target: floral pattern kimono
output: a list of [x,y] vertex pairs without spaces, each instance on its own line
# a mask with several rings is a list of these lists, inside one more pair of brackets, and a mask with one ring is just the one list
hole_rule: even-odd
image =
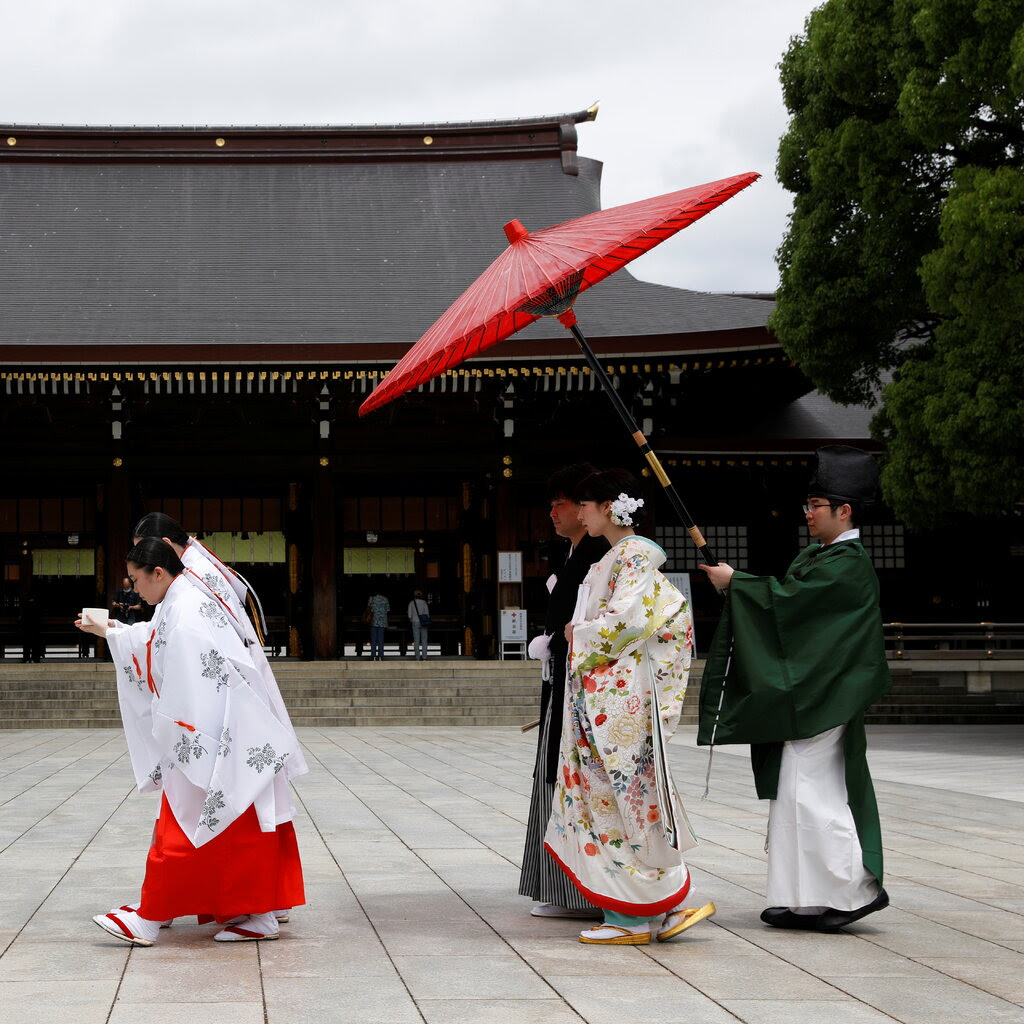
[[689,876],[681,853],[696,844],[669,773],[665,744],[679,722],[691,658],[692,620],[686,600],[658,570],[666,558],[661,548],[647,539],[632,534],[618,543],[591,569],[581,588],[568,664],[559,775],[544,845],[584,896],[597,906],[635,917],[651,917],[677,907],[689,890]]
[[173,580],[151,621],[108,629],[106,638],[117,670],[118,697],[134,773],[140,791],[162,791],[181,830],[197,849],[219,835],[251,807],[255,808],[261,831],[270,832],[295,814],[281,770],[299,751],[294,732],[277,718],[260,695],[263,685],[247,646],[238,635],[223,604],[190,584],[183,573]]

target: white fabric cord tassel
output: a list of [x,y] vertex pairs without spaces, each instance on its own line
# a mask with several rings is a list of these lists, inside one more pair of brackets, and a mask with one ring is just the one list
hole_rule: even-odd
[[646,658],[651,692],[652,743],[653,742],[655,780],[658,805],[662,811],[667,842],[674,849],[679,850],[679,843],[671,790],[671,783],[667,770],[668,754],[661,717],[661,696],[650,658]]
[[712,732],[711,742],[709,748],[709,756],[706,774],[705,785],[705,789],[701,797],[702,802],[709,797],[710,778],[714,748],[718,725],[724,700],[724,695],[725,685],[731,665],[732,649],[730,648],[725,671],[723,677],[722,686],[720,692],[720,697]]

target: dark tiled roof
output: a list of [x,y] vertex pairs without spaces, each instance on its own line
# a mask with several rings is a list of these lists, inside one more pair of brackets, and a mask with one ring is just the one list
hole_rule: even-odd
[[811,439],[842,438],[849,441],[870,441],[870,421],[877,411],[877,406],[845,406],[834,402],[818,391],[813,391],[781,409],[758,427],[754,434],[763,438],[800,438]]
[[[600,163],[581,159],[578,176],[564,171],[559,158],[472,159],[300,162],[79,160],[0,161],[1,346],[111,346],[125,349],[182,345],[238,346],[411,344],[505,247],[502,225],[516,216],[529,228],[548,226],[599,209]],[[589,338],[641,338],[763,328],[772,303],[640,283],[625,270],[581,297],[577,309]],[[566,338],[562,327],[544,320],[522,332],[522,339]]]

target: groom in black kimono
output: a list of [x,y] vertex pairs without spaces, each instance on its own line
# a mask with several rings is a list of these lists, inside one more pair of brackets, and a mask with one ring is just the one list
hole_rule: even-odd
[[561,734],[568,644],[563,633],[574,612],[578,589],[593,563],[599,561],[609,548],[606,539],[589,537],[578,518],[579,506],[575,499],[576,487],[595,470],[590,464],[582,463],[563,468],[551,477],[546,487],[552,524],[558,536],[569,542],[567,549],[558,544],[552,546],[552,573],[547,582],[549,597],[544,634],[530,642],[530,655],[544,662],[538,745],[519,893],[537,901],[530,914],[542,917],[602,917],[601,912],[587,903],[543,849],[543,839],[551,809]]

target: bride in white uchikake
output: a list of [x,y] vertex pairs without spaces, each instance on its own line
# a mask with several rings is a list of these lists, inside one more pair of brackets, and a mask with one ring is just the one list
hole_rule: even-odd
[[605,536],[612,548],[591,569],[582,586],[576,614],[565,632],[570,645],[558,777],[544,846],[584,897],[605,912],[603,925],[581,932],[581,942],[601,944],[647,944],[653,930],[659,942],[669,939],[716,911],[714,905],[686,907],[693,891],[682,853],[697,844],[671,779],[665,744],[679,722],[691,658],[692,620],[687,601],[659,570],[666,556],[660,547],[632,530],[643,505],[638,482],[626,471],[613,469],[586,477],[579,488],[580,518],[591,536]]

